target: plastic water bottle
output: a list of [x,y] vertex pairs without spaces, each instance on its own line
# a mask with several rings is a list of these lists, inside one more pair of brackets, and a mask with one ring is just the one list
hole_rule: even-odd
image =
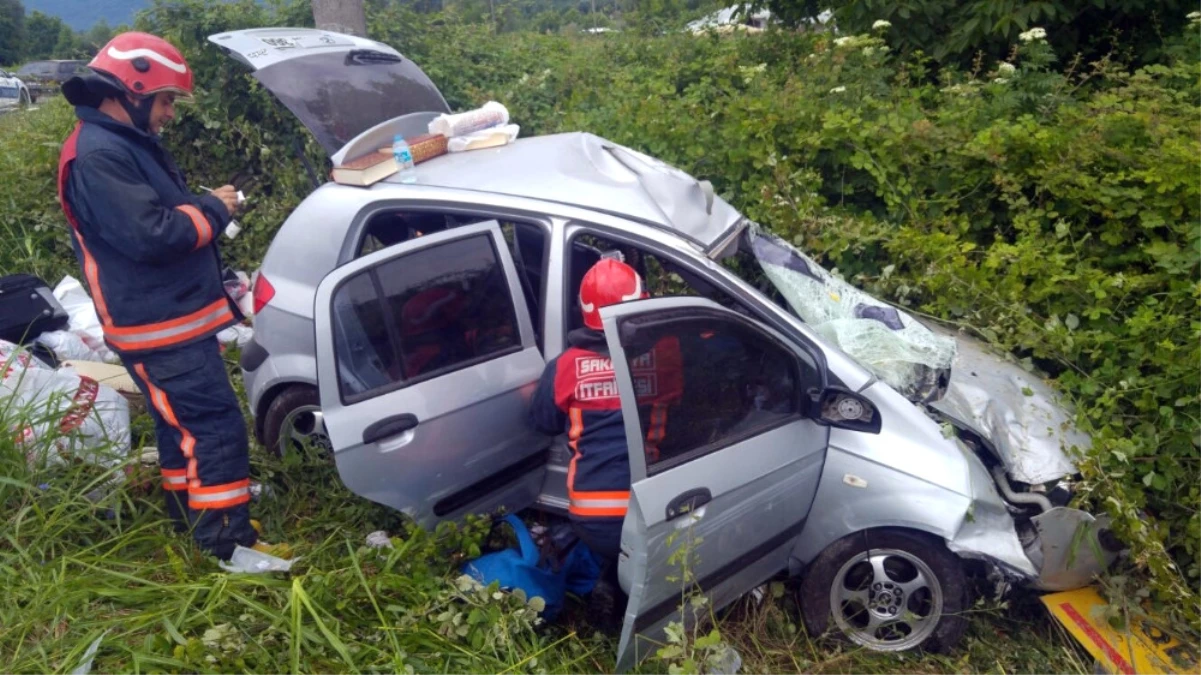
[[393,146],[393,152],[394,158],[399,168],[399,178],[402,183],[412,183],[416,182],[416,175],[415,166],[410,147],[402,136],[398,134],[394,136]]

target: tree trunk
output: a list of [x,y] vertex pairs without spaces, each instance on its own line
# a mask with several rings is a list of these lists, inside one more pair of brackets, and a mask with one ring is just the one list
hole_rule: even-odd
[[366,24],[363,0],[311,0],[311,4],[316,27],[323,30],[366,37]]

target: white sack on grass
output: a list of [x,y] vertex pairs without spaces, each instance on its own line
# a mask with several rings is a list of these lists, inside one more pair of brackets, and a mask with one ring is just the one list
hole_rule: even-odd
[[0,340],[0,415],[10,427],[0,432],[11,434],[25,449],[28,461],[35,467],[66,463],[75,458],[105,468],[118,467],[125,459],[130,449],[130,418],[128,401],[114,389],[68,369],[54,370],[44,365],[25,350],[11,343]]
[[108,363],[118,363],[119,359],[108,347],[104,341],[103,330],[92,300],[78,280],[68,275],[63,278],[54,289],[53,294],[69,315],[68,331],[78,336],[83,342],[100,359],[88,358],[82,360],[101,360]]

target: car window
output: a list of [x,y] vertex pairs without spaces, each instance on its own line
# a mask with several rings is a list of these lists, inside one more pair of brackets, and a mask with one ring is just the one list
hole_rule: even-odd
[[78,62],[67,62],[59,64],[58,70],[60,78],[61,77],[67,78],[73,75],[78,71],[82,69],[82,64]]
[[578,297],[581,282],[588,269],[604,255],[617,255],[636,270],[643,278],[645,286],[651,297],[665,297],[680,296],[703,297],[747,316],[752,315],[742,302],[688,269],[642,247],[589,233],[582,233],[572,237],[572,257],[568,263],[566,327],[569,332],[583,326]]
[[[536,223],[499,219],[498,223],[517,269],[518,277],[535,330],[537,344],[541,348],[544,327],[542,309],[544,303],[548,232],[546,227]],[[357,258],[418,237],[441,231],[497,219],[487,215],[441,213],[436,211],[390,210],[373,215],[364,229],[355,251]]]
[[648,475],[652,475],[766,431],[800,416],[802,391],[817,379],[814,365],[801,361],[791,349],[750,323],[724,313],[682,309],[678,318],[672,318],[672,312],[638,315],[620,321],[621,341],[636,394]]
[[506,276],[490,235],[482,234],[427,247],[390,260],[348,279],[335,291],[332,301],[335,347],[342,398],[349,403],[519,350],[520,334]]

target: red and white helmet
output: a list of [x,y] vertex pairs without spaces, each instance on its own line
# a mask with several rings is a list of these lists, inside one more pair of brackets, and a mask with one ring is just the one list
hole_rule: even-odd
[[179,50],[162,38],[142,32],[124,32],[111,39],[89,63],[88,67],[117,81],[131,94],[145,96],[161,92],[172,92],[178,95],[191,97],[193,90],[193,73]]
[[587,327],[596,330],[602,330],[600,308],[627,301],[649,297],[643,286],[643,281],[637,272],[630,266],[618,260],[607,258],[599,261],[584,275],[581,284],[579,297],[584,323]]

